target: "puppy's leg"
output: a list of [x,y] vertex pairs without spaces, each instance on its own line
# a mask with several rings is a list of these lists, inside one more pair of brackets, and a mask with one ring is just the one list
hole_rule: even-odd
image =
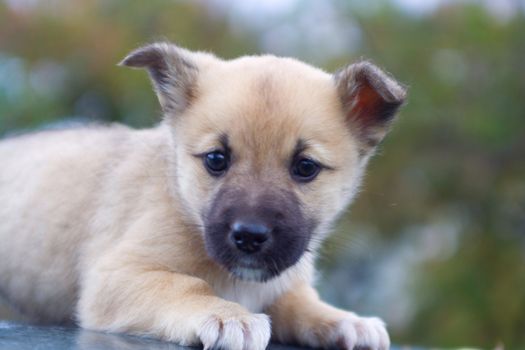
[[384,350],[389,349],[390,341],[384,325],[380,319],[360,317],[353,313],[335,308],[321,301],[316,291],[310,286],[305,284],[291,290],[279,298],[268,310],[272,320],[273,335],[276,340],[285,343],[295,343],[313,347],[346,349],[350,350],[356,347],[362,347],[374,350]]
[[200,279],[159,269],[140,268],[129,264],[115,263],[115,259],[104,259],[90,270],[85,277],[78,306],[78,318],[83,327],[100,331],[121,332],[152,336],[186,345],[203,344],[205,349],[218,348],[237,350],[246,350],[250,349],[261,350],[266,348],[271,334],[269,319],[265,314],[252,314],[238,304],[226,301],[215,296],[207,283]]

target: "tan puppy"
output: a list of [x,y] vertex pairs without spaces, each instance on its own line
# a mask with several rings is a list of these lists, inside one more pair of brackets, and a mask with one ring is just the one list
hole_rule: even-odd
[[386,132],[394,114],[405,98],[405,91],[395,81],[370,63],[359,62],[331,75],[293,59],[270,56],[254,56],[225,61],[205,53],[194,53],[165,42],[142,47],[125,58],[121,65],[148,69],[165,115],[161,125],[148,130],[132,130],[123,126],[91,127],[76,130],[43,132],[0,142],[0,287],[3,294],[24,312],[43,322],[77,322],[89,329],[147,335],[184,344],[203,344],[205,348],[264,350],[272,334],[277,341],[320,347],[388,349],[390,340],[382,322],[376,318],[363,318],[323,303],[313,288],[315,252],[333,223],[356,193],[366,162]]

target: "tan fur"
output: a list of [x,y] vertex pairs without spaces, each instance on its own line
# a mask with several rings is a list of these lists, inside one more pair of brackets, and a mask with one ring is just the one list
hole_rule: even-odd
[[[245,57],[225,62],[207,54],[194,54],[184,50],[183,54],[192,60],[198,69],[197,79],[182,96],[192,96],[187,106],[172,100],[178,111],[166,107],[166,119],[154,129],[136,131],[121,126],[93,127],[76,130],[42,132],[0,142],[0,289],[12,302],[37,320],[48,322],[78,321],[83,327],[97,330],[145,334],[185,344],[203,343],[207,347],[221,346],[227,349],[264,349],[270,336],[270,315],[274,334],[278,340],[322,347],[363,345],[376,349],[388,349],[388,337],[381,322],[336,309],[320,301],[310,286],[313,282],[315,251],[335,219],[356,193],[366,159],[360,155],[359,142],[348,125],[332,75],[292,59],[269,56]],[[195,155],[216,148],[219,133],[227,133],[236,153],[236,164],[228,178],[235,184],[264,188],[273,184],[283,184],[297,195],[306,213],[321,223],[310,248],[300,261],[276,278],[264,283],[237,280],[207,256],[203,241],[201,212],[217,189],[218,180],[210,177]],[[287,165],[299,137],[309,142],[308,155],[330,166],[332,170],[323,171],[314,182],[299,186],[291,179]],[[167,99],[157,87],[161,102]]]

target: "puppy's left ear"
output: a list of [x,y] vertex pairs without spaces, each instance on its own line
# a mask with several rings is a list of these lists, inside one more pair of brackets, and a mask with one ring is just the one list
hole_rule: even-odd
[[360,155],[365,156],[370,154],[385,136],[396,113],[405,100],[406,90],[391,77],[369,62],[363,61],[348,66],[336,73],[334,77],[347,122],[358,139],[360,147]]
[[187,50],[170,43],[155,43],[137,49],[124,58],[119,65],[137,68],[145,68],[148,70],[152,83],[165,114],[175,115],[180,114],[190,105],[195,96],[198,68],[192,57],[193,53]]

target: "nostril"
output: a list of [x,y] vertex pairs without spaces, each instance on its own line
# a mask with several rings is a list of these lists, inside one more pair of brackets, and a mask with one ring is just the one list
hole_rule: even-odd
[[259,245],[263,243],[268,240],[269,236],[268,234],[264,233],[263,234],[257,233],[259,234],[254,234],[252,239],[255,244],[259,244]]
[[235,231],[234,229],[233,234],[233,238],[235,242],[235,243],[239,244],[243,242],[243,232],[241,231]]

